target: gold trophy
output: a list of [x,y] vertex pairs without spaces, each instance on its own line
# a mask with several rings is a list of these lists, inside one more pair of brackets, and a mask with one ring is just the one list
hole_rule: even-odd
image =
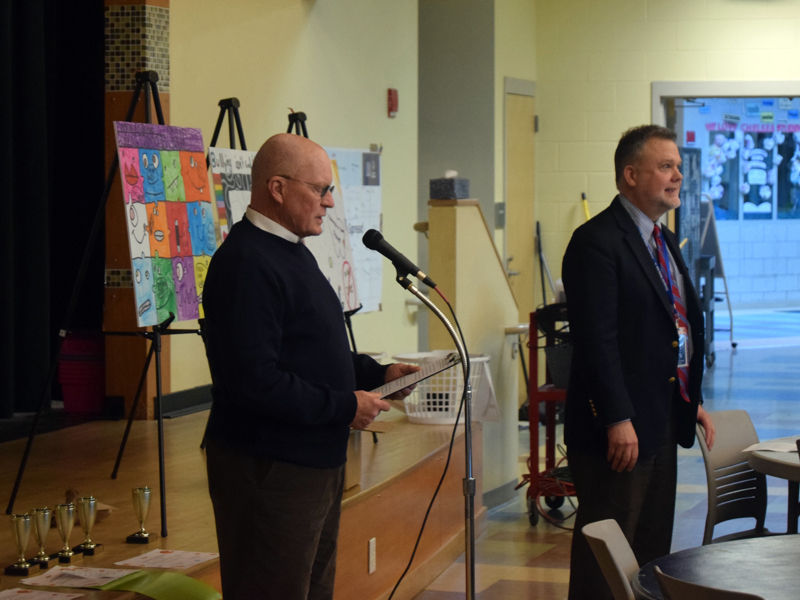
[[55,511],[57,527],[64,546],[57,554],[53,555],[53,558],[57,558],[59,563],[72,563],[82,559],[82,554],[74,552],[69,545],[69,538],[73,529],[75,520],[75,506],[71,503],[61,504],[56,506]]
[[50,528],[51,520],[51,511],[46,507],[42,508],[35,508],[30,511],[32,518],[36,540],[39,547],[39,553],[30,561],[35,564],[38,564],[41,569],[49,568],[52,558],[45,551],[45,541]]
[[102,551],[103,546],[92,541],[91,538],[91,531],[96,520],[97,512],[97,501],[93,496],[79,498],[76,500],[80,518],[80,522],[85,534],[85,541],[74,549],[75,552],[79,552],[86,556],[93,556]]
[[26,576],[39,570],[38,565],[32,564],[26,560],[24,554],[28,544],[31,528],[31,516],[28,514],[16,514],[11,516],[11,523],[13,535],[19,557],[16,563],[5,568],[6,575]]
[[151,488],[146,487],[133,488],[132,493],[134,511],[140,527],[139,531],[127,537],[127,543],[144,544],[149,543],[155,536],[145,531],[144,524],[149,511],[151,495]]

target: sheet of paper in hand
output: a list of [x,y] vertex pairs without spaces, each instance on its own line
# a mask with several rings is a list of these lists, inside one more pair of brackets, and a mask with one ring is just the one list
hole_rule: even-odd
[[373,392],[380,393],[382,399],[402,389],[410,386],[435,375],[460,363],[461,359],[460,355],[455,352],[451,352],[445,357],[435,361],[423,364],[421,370],[399,378],[371,391]]

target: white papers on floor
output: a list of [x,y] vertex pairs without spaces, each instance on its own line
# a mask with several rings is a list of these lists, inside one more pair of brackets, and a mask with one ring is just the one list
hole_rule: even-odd
[[55,566],[43,574],[36,577],[19,580],[25,585],[81,588],[86,587],[100,587],[130,574],[137,572],[137,570],[79,567],[65,567]]
[[84,594],[78,594],[55,592],[15,588],[0,592],[0,600],[29,600],[73,600],[82,597]]
[[157,549],[150,552],[128,559],[114,563],[117,565],[151,568],[178,569],[187,569],[196,565],[218,557],[219,553],[208,553]]
[[796,435],[769,440],[752,445],[744,449],[745,452],[752,451],[762,451],[787,452],[797,452],[796,440],[800,438],[800,435]]

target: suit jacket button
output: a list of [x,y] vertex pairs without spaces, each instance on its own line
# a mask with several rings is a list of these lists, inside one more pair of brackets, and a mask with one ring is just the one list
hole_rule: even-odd
[[675,377],[671,377],[669,380],[670,384],[671,383],[675,382],[676,378]]
[[673,341],[672,343],[672,347],[676,347],[675,348],[679,346],[679,342],[677,341]]

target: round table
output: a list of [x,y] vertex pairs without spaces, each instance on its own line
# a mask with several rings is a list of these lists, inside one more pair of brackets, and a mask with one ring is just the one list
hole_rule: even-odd
[[797,452],[776,452],[763,450],[751,452],[748,461],[749,465],[756,471],[771,476],[788,480],[788,498],[787,533],[794,534],[798,533],[798,518],[800,499],[800,457]]
[[756,594],[768,600],[797,600],[800,588],[800,535],[784,535],[726,542],[692,548],[664,556],[645,565],[632,578],[632,588],[637,599],[662,600],[662,596],[655,577],[654,567],[658,566],[664,573],[683,580],[707,586]]

